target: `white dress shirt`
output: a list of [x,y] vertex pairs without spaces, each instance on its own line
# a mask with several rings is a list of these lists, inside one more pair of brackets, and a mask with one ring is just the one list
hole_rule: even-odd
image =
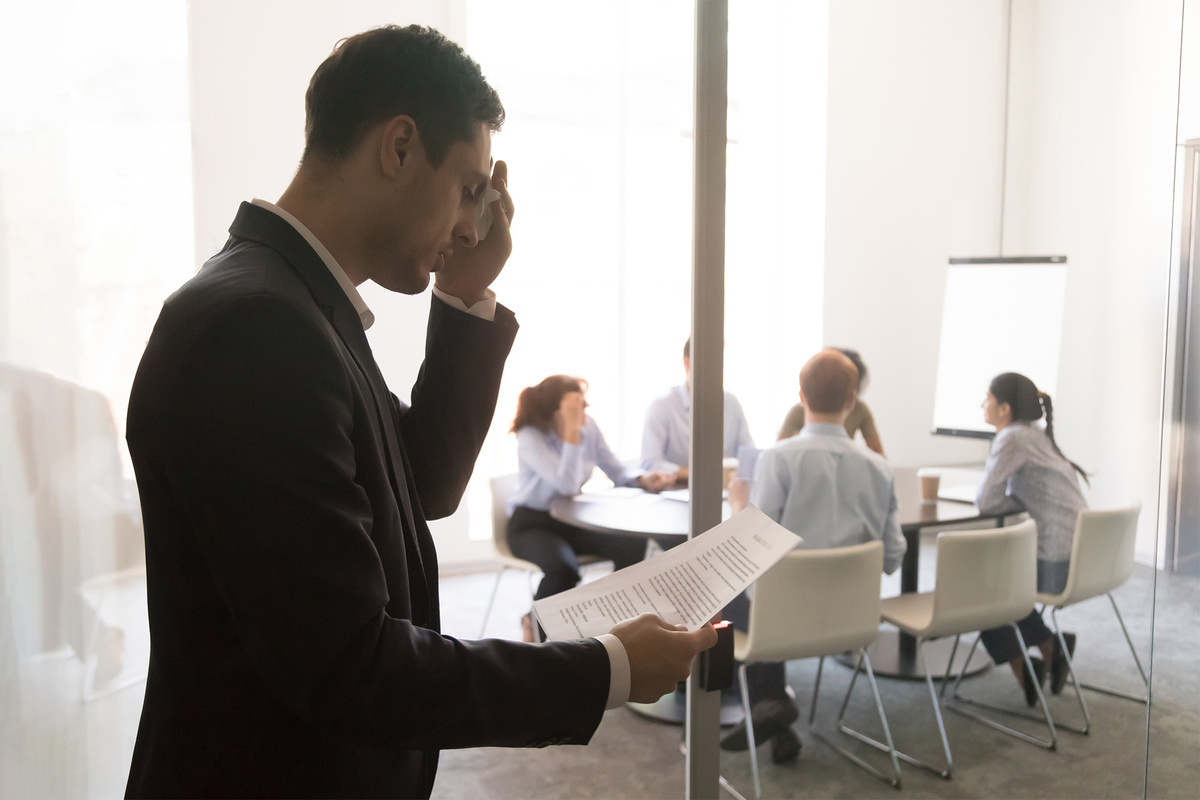
[[900,565],[907,548],[898,520],[893,473],[885,459],[850,439],[843,427],[835,424],[809,422],[797,436],[782,441],[761,453],[757,462],[750,501],[772,519],[804,539],[799,549],[839,548],[881,539],[884,543],[884,571],[890,575]]
[[[315,251],[346,294],[359,316],[365,331],[374,323],[374,316],[350,279],[329,251],[305,225],[288,212],[269,202],[255,198],[251,203],[275,214],[292,226]],[[602,634],[596,637],[604,646],[610,661],[610,687],[605,709],[616,708],[628,702],[631,686],[631,671],[626,651],[619,639],[611,634]],[[486,290],[485,297],[469,308],[461,299],[444,293],[435,286],[432,291],[439,299],[456,309],[490,321],[495,320],[496,296],[491,289]]]
[[597,465],[618,486],[632,486],[643,471],[627,467],[612,453],[595,421],[590,417],[585,417],[578,444],[565,443],[554,431],[544,432],[529,424],[517,432],[519,472],[517,482],[507,501],[508,514],[519,506],[546,511],[555,497],[577,495]]
[[[642,447],[642,467],[649,471],[674,472],[689,465],[690,439],[690,395],[686,385],[678,385],[654,400],[648,410],[644,427]],[[754,445],[742,407],[732,393],[725,390],[723,408],[723,453],[725,457],[736,457],[741,446],[753,447]]]

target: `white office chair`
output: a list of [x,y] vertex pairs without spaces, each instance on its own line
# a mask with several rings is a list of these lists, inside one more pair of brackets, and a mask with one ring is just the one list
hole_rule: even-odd
[[1067,729],[1084,734],[1088,733],[1091,723],[1089,711],[1081,687],[1142,703],[1147,703],[1147,694],[1140,695],[1079,682],[1057,616],[1059,610],[1103,594],[1108,597],[1130,650],[1144,686],[1148,690],[1147,677],[1111,592],[1122,585],[1130,577],[1133,567],[1137,522],[1141,507],[1140,503],[1129,507],[1107,510],[1084,510],[1077,519],[1066,586],[1060,594],[1037,593],[1037,602],[1050,607],[1053,626],[1061,650],[1066,656],[1068,672],[1084,718],[1084,727]]
[[[742,663],[738,671],[745,719],[752,718],[745,670],[750,662],[775,661],[820,657],[809,718],[810,730],[814,724],[824,657],[857,650],[860,664],[864,664],[891,755],[892,769],[889,776],[814,730],[814,735],[852,761],[898,789],[900,785],[899,764],[892,744],[890,731],[866,649],[878,635],[883,544],[877,540],[869,543],[836,549],[798,550],[788,554],[756,582],[747,632],[735,631],[735,658]],[[746,726],[756,795],[762,797],[752,724]],[[849,691],[838,720],[841,725],[849,698]]]
[[[904,594],[883,600],[881,604],[883,619],[918,639],[918,652],[932,703],[946,759],[944,768],[897,751],[898,756],[908,762],[932,771],[945,779],[951,776],[953,761],[939,702],[924,654],[924,645],[927,641],[953,635],[956,649],[961,634],[1011,624],[1025,657],[1026,670],[1034,670],[1016,622],[1033,610],[1036,590],[1036,524],[1030,520],[1017,525],[996,529],[939,533],[937,541],[937,563],[936,584],[933,592]],[[948,707],[997,729],[1052,750],[1056,748],[1057,734],[1044,696],[1039,685],[1037,691],[1050,735],[1050,740],[1042,740],[1001,724],[990,717],[947,703]],[[841,730],[879,749],[889,749],[885,745],[843,725]],[[956,688],[969,664],[969,657],[956,681]],[[949,664],[943,680],[943,693],[950,676]]]
[[[535,593],[532,581],[534,575],[542,572],[535,563],[514,556],[508,544],[507,531],[509,517],[506,507],[506,501],[516,483],[518,475],[513,473],[494,477],[489,480],[491,498],[492,530],[495,555],[501,566],[497,574],[480,630],[479,638],[483,638],[503,575],[509,569],[526,572],[529,583],[529,592],[531,599]],[[578,555],[580,567],[605,562],[600,556]]]
[[87,702],[142,681],[147,677],[149,654],[149,640],[145,565],[135,567],[95,577],[81,584],[78,591],[88,610],[87,619],[86,648],[79,654],[85,665],[82,697]]

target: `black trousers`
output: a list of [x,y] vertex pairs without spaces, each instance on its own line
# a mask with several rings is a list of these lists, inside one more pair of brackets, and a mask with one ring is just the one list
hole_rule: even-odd
[[[982,642],[995,664],[1003,664],[1021,656],[1022,652],[1016,635],[1010,625],[982,631],[980,635]],[[1069,561],[1053,562],[1039,560],[1037,566],[1037,589],[1042,592],[1055,593],[1061,592],[1065,587]],[[1051,638],[1053,633],[1035,608],[1029,615],[1019,621],[1017,625],[1027,647],[1037,646]]]
[[[786,690],[786,662],[755,662],[747,667],[746,673],[748,694],[751,705],[763,700],[774,699],[790,700]],[[722,610],[722,619],[729,620],[735,629],[745,632],[748,630],[749,612],[751,602],[743,591]]]
[[509,547],[515,556],[532,562],[540,568],[544,575],[535,594],[536,600],[571,589],[581,581],[578,555],[593,555],[612,560],[618,570],[643,560],[646,549],[645,538],[592,531],[576,527],[555,519],[546,511],[521,506],[514,509],[507,528]]

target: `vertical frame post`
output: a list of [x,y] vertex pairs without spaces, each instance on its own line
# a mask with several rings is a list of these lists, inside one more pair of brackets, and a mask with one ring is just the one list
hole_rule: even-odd
[[[728,0],[696,0],[693,251],[691,365],[690,533],[693,538],[720,523],[722,502],[724,294],[728,49]],[[687,757],[686,798],[716,799],[719,792],[719,767],[720,693],[702,691],[695,670],[688,681],[688,699],[686,725]]]

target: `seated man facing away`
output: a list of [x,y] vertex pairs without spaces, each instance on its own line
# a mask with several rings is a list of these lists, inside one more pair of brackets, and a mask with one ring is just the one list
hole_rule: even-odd
[[[676,386],[654,400],[648,410],[644,426],[641,467],[644,471],[675,472],[677,483],[687,484],[690,449],[690,337],[683,347],[683,364],[686,378],[685,384]],[[723,457],[736,457],[740,447],[754,447],[747,420],[739,402],[732,393],[725,391],[723,409]]]
[[[885,459],[850,439],[842,425],[856,401],[858,377],[854,364],[838,350],[824,349],[811,358],[800,372],[800,400],[807,410],[808,422],[799,434],[763,452],[757,462],[749,500],[772,519],[803,538],[802,549],[837,548],[883,539],[884,545],[884,571],[889,575],[899,567],[907,547],[898,522],[893,473]],[[799,754],[800,743],[791,727],[799,712],[787,692],[784,662],[750,665],[747,675],[756,745],[770,740],[775,763],[791,761]],[[738,629],[747,629],[750,601],[743,593],[726,608],[724,614]],[[748,739],[743,722],[721,741],[723,750],[747,750]],[[730,502],[736,512],[747,502],[744,481],[730,490]]]

